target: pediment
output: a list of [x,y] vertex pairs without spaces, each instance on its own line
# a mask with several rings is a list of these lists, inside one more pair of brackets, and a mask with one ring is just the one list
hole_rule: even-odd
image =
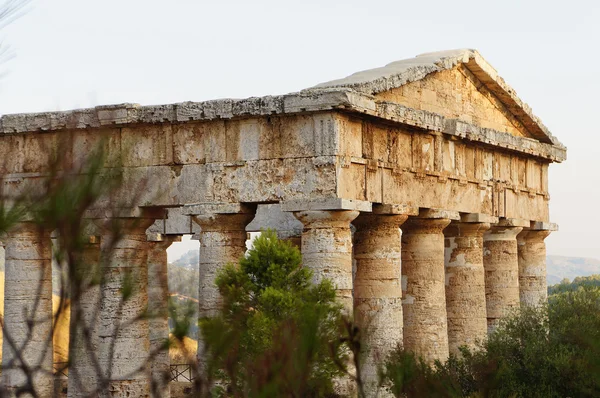
[[326,88],[345,87],[361,93],[373,95],[377,101],[397,103],[412,108],[436,113],[451,119],[455,119],[482,127],[563,147],[559,142],[532,112],[530,107],[519,98],[516,93],[475,50],[452,50],[440,52],[423,54],[411,59],[393,62],[383,67],[359,72],[342,79],[319,84],[314,88]]
[[416,109],[433,112],[448,118],[455,119],[471,124],[521,137],[536,138],[506,107],[496,96],[492,93],[471,73],[465,68],[460,65],[452,69],[433,73],[420,80],[376,94],[377,100],[393,102]]

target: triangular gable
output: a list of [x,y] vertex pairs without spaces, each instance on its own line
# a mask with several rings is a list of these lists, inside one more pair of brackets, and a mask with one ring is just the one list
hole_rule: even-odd
[[430,111],[492,129],[509,133],[513,135],[533,138],[539,141],[563,147],[560,143],[531,111],[530,107],[518,98],[515,92],[475,50],[462,49],[423,54],[411,59],[393,62],[383,67],[359,72],[342,79],[319,84],[314,88],[345,87],[363,93],[373,95],[379,100],[396,102],[411,107]]
[[501,101],[464,67],[460,65],[454,68],[430,74],[423,79],[380,93],[376,95],[377,100],[393,102],[412,108],[433,112],[451,119],[456,119],[471,124],[521,137],[536,138],[504,105]]

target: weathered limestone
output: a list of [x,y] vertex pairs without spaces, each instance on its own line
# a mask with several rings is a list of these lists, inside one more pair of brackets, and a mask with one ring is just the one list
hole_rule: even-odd
[[[188,213],[193,214],[193,219],[201,228],[199,235],[200,248],[199,259],[199,318],[215,315],[221,304],[221,298],[215,280],[218,271],[229,263],[237,263],[246,251],[246,243],[247,237],[245,229],[255,216],[255,210],[238,204],[228,209],[222,207],[214,209],[207,209],[203,207],[191,206]],[[199,365],[203,367],[205,349],[200,335],[197,354]],[[221,211],[219,213],[212,210]]]
[[[146,312],[148,303],[147,289],[148,285],[148,244],[145,230],[153,223],[156,216],[141,214],[140,218],[124,218],[102,219],[94,221],[102,230],[101,255],[104,277],[101,294],[101,304],[99,313],[98,336],[98,351],[99,361],[107,381],[105,385],[101,385],[101,396],[133,396],[146,397],[150,396],[150,370],[148,361],[150,348],[148,320],[137,318]],[[119,239],[115,239],[115,227],[119,234]],[[130,291],[128,297],[123,296]]]
[[310,210],[294,212],[294,216],[305,226],[302,235],[302,247],[303,265],[313,271],[313,282],[318,283],[325,278],[330,279],[335,287],[340,301],[348,314],[353,314],[353,305],[352,256],[352,240],[350,224],[360,213],[355,210]]
[[4,329],[2,353],[2,383],[10,396],[15,396],[17,388],[26,386],[30,381],[38,396],[49,397],[53,395],[53,374],[52,311],[51,246],[50,231],[40,229],[33,222],[24,222],[17,225],[2,239],[5,247],[5,288],[4,311]]
[[[351,316],[353,312],[353,289],[352,270],[353,266],[352,253],[352,235],[350,223],[360,214],[358,210],[316,210],[323,207],[321,203],[305,203],[306,208],[311,208],[315,210],[295,211],[294,215],[304,226],[302,235],[301,246],[303,266],[313,270],[313,283],[319,283],[325,278],[329,279],[333,284],[336,290],[336,295],[346,314]],[[355,396],[355,387],[350,377],[343,377],[333,381],[337,393],[343,396]],[[351,374],[355,374],[356,370],[352,362],[347,364],[347,371]]]
[[428,362],[436,360],[444,361],[449,357],[447,318],[445,291],[444,252],[444,238],[443,231],[449,224],[451,220],[447,218],[414,218],[410,217],[402,227],[402,278],[404,333],[404,348],[415,353]]
[[356,229],[354,236],[354,256],[356,263],[356,272],[354,282],[354,319],[361,332],[362,339],[361,344],[362,358],[361,377],[365,385],[365,392],[370,396],[376,396],[378,379],[377,368],[392,350],[403,343],[403,323],[401,273],[401,238],[400,227],[408,217],[407,215],[385,215],[362,213],[352,222]]
[[519,270],[517,244],[517,235],[523,230],[523,224],[517,223],[506,222],[493,226],[484,235],[484,259],[485,278],[488,333],[493,332],[501,319],[508,315],[511,310],[519,306]]
[[101,372],[98,355],[98,320],[97,316],[100,304],[101,292],[100,279],[101,275],[100,252],[100,236],[91,236],[89,242],[85,245],[81,254],[81,258],[76,260],[74,274],[75,281],[71,281],[71,309],[69,343],[69,362],[68,397],[87,397],[94,393],[98,387],[97,380]]
[[537,306],[547,302],[546,258],[546,246],[544,240],[550,234],[551,230],[524,230],[517,236],[518,248],[519,288],[521,305],[532,306]]
[[[463,49],[421,55],[287,95],[148,106],[133,104],[110,105],[72,111],[3,116],[0,120],[0,180],[3,196],[17,199],[27,188],[40,193],[55,153],[64,153],[66,172],[101,144],[107,149],[103,172],[120,163],[124,186],[98,201],[85,217],[105,220],[109,216],[122,226],[126,237],[113,248],[108,229],[102,237],[107,284],[100,290],[102,307],[97,321],[97,352],[111,385],[101,384],[105,394],[147,396],[150,368],[132,374],[146,359],[151,337],[145,321],[117,332],[114,351],[109,343],[120,320],[128,320],[146,308],[147,260],[147,244],[141,225],[156,219],[148,233],[167,235],[197,233],[201,244],[200,315],[213,315],[221,302],[214,281],[215,273],[228,261],[236,262],[245,250],[246,230],[267,226],[258,219],[248,228],[257,205],[265,211],[268,226],[275,226],[280,237],[301,245],[305,264],[315,272],[315,281],[331,278],[349,315],[352,311],[367,333],[369,356],[363,372],[368,379],[374,374],[374,353],[385,353],[399,340],[428,361],[446,358],[450,352],[484,335],[482,317],[486,316],[489,329],[521,300],[531,306],[543,300],[543,237],[549,226],[549,163],[564,161],[567,151],[476,50]],[[353,287],[350,224],[360,212],[367,213],[357,218],[356,279]],[[134,296],[121,307],[121,282],[133,271]],[[402,257],[402,311],[398,305],[397,278],[399,249]],[[6,301],[34,302],[8,283],[7,293],[19,295]],[[132,211],[106,208],[109,203],[134,203],[141,206]],[[444,266],[444,227],[461,213],[461,223],[446,232],[446,260]],[[418,216],[403,224],[402,249],[397,238],[400,215]],[[148,263],[164,273],[164,252]],[[164,337],[164,321],[149,328]],[[482,308],[482,260],[485,285],[485,314]],[[164,208],[161,214],[148,215],[147,208]],[[519,260],[515,237],[523,227],[528,231],[519,236]],[[85,373],[89,364],[73,353]],[[481,243],[481,234],[488,223],[493,225]],[[164,285],[148,293],[164,296]],[[92,297],[85,297],[84,306],[91,306]],[[148,282],[162,282],[160,275]],[[84,349],[74,343],[75,353]]]
[[170,362],[169,351],[165,344],[169,340],[168,309],[169,292],[168,281],[168,272],[167,249],[173,242],[182,240],[179,236],[155,235],[149,238],[148,263],[148,311],[150,317],[148,321],[149,329],[150,352],[153,356],[151,360],[151,371],[152,381],[151,396],[156,397],[170,397],[169,381],[170,377]]
[[445,240],[446,294],[446,304],[448,324],[448,338],[449,350],[451,354],[459,354],[459,347],[464,346],[473,349],[478,341],[483,341],[487,335],[487,327],[485,281],[483,262],[483,233],[490,228],[490,224],[483,222],[453,222],[444,230]]

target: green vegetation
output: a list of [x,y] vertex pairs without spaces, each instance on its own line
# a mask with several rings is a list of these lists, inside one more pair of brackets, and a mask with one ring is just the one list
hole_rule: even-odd
[[415,358],[412,354],[398,350],[389,357],[381,369],[384,380],[396,397],[406,394],[417,396],[462,397],[587,397],[600,396],[600,289],[589,282],[598,278],[581,278],[573,289],[566,289],[567,283],[549,298],[548,305],[539,309],[525,308],[506,319],[497,331],[475,352],[463,351],[461,357],[452,357],[445,364],[437,363],[431,367]]
[[549,296],[560,293],[577,291],[580,287],[587,288],[600,288],[600,274],[590,275],[592,276],[578,277],[574,278],[572,282],[565,278],[559,283],[548,287],[548,292]]
[[289,243],[278,240],[274,231],[265,231],[254,242],[254,246],[240,262],[238,266],[230,264],[220,272],[216,282],[223,299],[223,307],[217,316],[200,320],[201,331],[206,347],[208,366],[208,380],[220,380],[230,396],[262,397],[281,396],[323,397],[333,395],[333,380],[344,374],[342,363],[346,363],[344,346],[340,337],[343,320],[341,306],[336,302],[334,289],[330,282],[324,281],[316,285],[311,282],[312,274],[309,269],[301,267],[300,251]]

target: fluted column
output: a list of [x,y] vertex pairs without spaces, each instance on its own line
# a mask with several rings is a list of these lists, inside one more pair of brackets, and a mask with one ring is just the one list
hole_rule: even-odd
[[449,357],[445,285],[444,252],[444,239],[443,230],[451,222],[447,218],[409,218],[402,227],[402,272],[404,335],[404,348],[422,357],[425,361],[430,362],[437,360],[445,361]]
[[354,310],[355,322],[360,329],[362,337],[361,346],[361,378],[365,384],[365,391],[368,396],[376,396],[378,379],[377,368],[397,345],[402,345],[403,333],[403,322],[401,276],[401,238],[400,227],[409,216],[403,215],[380,215],[361,213],[353,223],[356,228],[354,239],[354,256],[356,263],[356,272],[354,282]]
[[515,226],[502,226],[494,225],[484,235],[484,261],[488,333],[492,332],[497,328],[499,321],[519,306],[519,272],[517,242],[517,236],[524,228]]
[[483,262],[483,233],[491,227],[489,223],[478,223],[453,222],[445,231],[446,302],[448,325],[448,338],[449,350],[451,354],[459,354],[459,347],[466,346],[471,349],[475,348],[477,342],[485,340],[487,336],[487,327],[485,281]]
[[359,212],[352,210],[315,210],[313,211],[301,211],[293,213],[297,219],[303,223],[304,227],[302,235],[301,248],[303,261],[303,265],[313,271],[313,282],[318,283],[326,277],[331,280],[336,289],[338,298],[348,314],[353,314],[352,239],[350,227],[350,223],[358,216]]
[[[201,228],[199,235],[200,248],[199,257],[199,318],[213,316],[217,313],[221,305],[221,298],[215,280],[218,273],[227,263],[238,263],[246,250],[246,226],[254,217],[254,211],[245,213],[215,214],[194,215],[193,219]],[[199,335],[198,354],[198,363],[203,367],[205,348]]]
[[[352,235],[350,224],[360,213],[355,210],[311,210],[294,212],[295,217],[303,224],[301,245],[302,259],[303,266],[313,270],[313,283],[319,283],[324,279],[329,279],[336,290],[337,297],[347,315],[353,315],[352,244]],[[343,377],[333,381],[335,390],[339,396],[352,396],[356,394],[353,381],[348,377]],[[347,366],[347,371],[353,375],[357,372],[351,361]]]
[[149,242],[148,261],[148,299],[150,352],[154,355],[151,361],[152,388],[151,395],[155,397],[170,397],[169,379],[170,373],[170,362],[169,351],[164,344],[169,340],[168,309],[169,292],[168,281],[168,271],[167,250],[172,243],[182,239],[178,236],[159,235]]
[[71,293],[69,347],[69,362],[68,397],[87,397],[94,393],[98,387],[97,380],[99,375],[98,360],[98,320],[97,316],[100,304],[100,237],[92,236],[82,250],[81,256],[77,256],[73,264],[73,269],[70,273],[71,277],[70,284]]
[[544,241],[551,231],[547,230],[524,230],[517,236],[518,246],[519,284],[520,299],[521,305],[532,306],[537,306],[547,301],[546,257],[546,246]]
[[[30,380],[38,396],[49,397],[53,395],[53,381],[52,302],[51,241],[49,231],[42,230],[30,222],[24,222],[19,224],[4,237],[5,255],[4,333],[2,351],[2,382],[10,396],[14,396],[18,388],[26,385]],[[26,374],[24,368],[29,368]],[[14,350],[15,345],[19,350]]]
[[146,236],[146,229],[154,222],[154,218],[116,218],[108,221],[98,220],[96,224],[102,228],[101,257],[104,278],[101,290],[101,301],[98,325],[98,351],[99,361],[108,385],[101,385],[101,397],[122,396],[149,397],[150,393],[150,368],[148,360],[150,347],[148,321],[144,317],[137,319],[140,315],[145,314],[148,302],[147,290],[148,280],[147,256],[149,247]]

